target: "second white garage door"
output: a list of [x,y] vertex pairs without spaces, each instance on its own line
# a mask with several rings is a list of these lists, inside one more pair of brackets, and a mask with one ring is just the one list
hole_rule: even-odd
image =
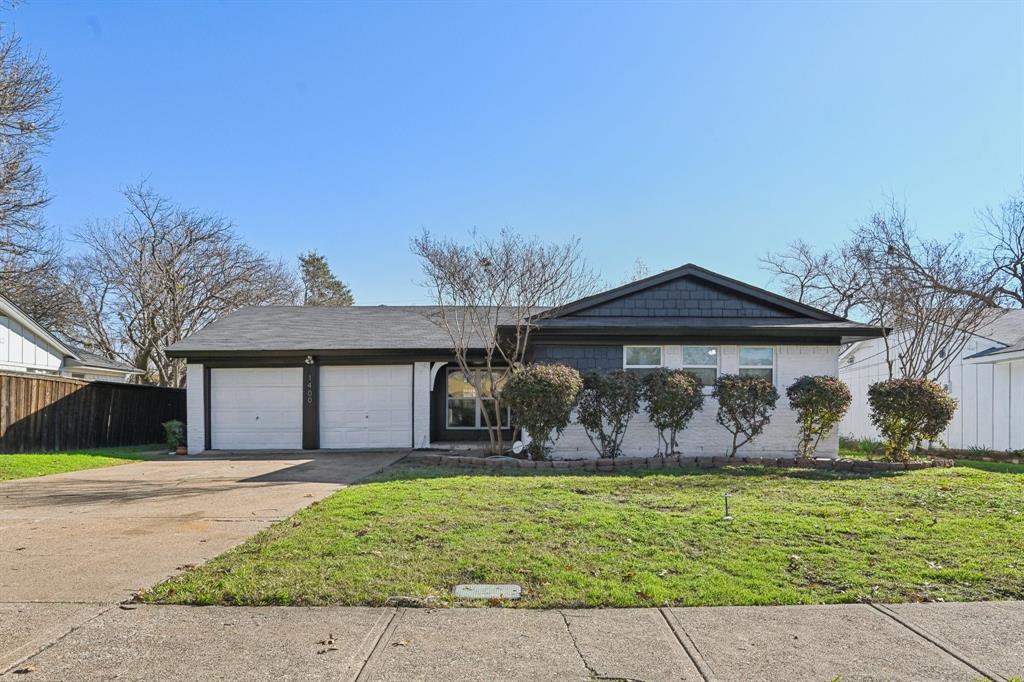
[[320,366],[320,447],[330,449],[375,448],[409,448],[412,444],[412,365],[355,365],[351,366]]

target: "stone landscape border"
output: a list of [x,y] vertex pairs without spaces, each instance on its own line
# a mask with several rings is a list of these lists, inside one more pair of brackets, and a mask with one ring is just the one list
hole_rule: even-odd
[[623,457],[612,459],[547,460],[537,461],[504,457],[484,457],[430,453],[411,453],[403,461],[420,464],[469,468],[566,470],[577,469],[597,471],[609,471],[629,469],[657,469],[686,467],[713,468],[752,465],[780,468],[793,468],[862,473],[916,470],[929,468],[954,466],[953,460],[939,458],[906,462],[889,462],[852,459],[818,459],[787,457],[776,458],[744,457],[729,458],[721,456],[707,457],[680,456],[664,457]]

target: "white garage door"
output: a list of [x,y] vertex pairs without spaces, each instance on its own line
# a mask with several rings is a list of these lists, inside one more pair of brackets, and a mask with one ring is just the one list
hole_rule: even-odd
[[320,448],[369,448],[412,447],[412,365],[384,365],[379,366],[321,366],[319,378],[320,382]]
[[302,368],[215,368],[211,370],[211,448],[227,450],[258,449],[298,449],[302,447]]

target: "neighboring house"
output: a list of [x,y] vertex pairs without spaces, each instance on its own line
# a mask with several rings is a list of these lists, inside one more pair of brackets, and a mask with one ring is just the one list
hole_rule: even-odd
[[[1024,310],[1008,310],[973,334],[962,351],[936,380],[945,386],[959,402],[959,407],[951,423],[943,435],[943,440],[949,448],[966,449],[974,447],[1008,450],[1024,448]],[[889,378],[882,338],[857,342],[844,350],[840,359],[839,375],[850,387],[854,399],[850,410],[840,425],[840,434],[856,438],[878,439],[878,433],[871,423],[866,394],[871,384]]]
[[[189,450],[309,449],[422,448],[469,440],[487,440],[481,425],[482,404],[455,364],[448,335],[429,318],[435,307],[265,307],[242,308],[169,348],[168,355],[187,359]],[[841,344],[879,335],[877,329],[835,316],[692,265],[687,265],[543,313],[536,321],[530,352],[533,360],[568,363],[582,371],[665,367],[691,369],[709,383],[720,373],[747,373],[770,378],[782,395],[768,430],[741,452],[754,456],[794,453],[798,428],[784,396],[786,386],[802,374],[836,374]],[[731,436],[715,422],[716,404],[711,398],[681,437],[681,448],[688,453],[722,454]],[[624,450],[628,453],[654,454],[657,436],[641,414],[629,425]],[[579,427],[571,426],[555,446],[557,456],[592,457],[596,454]],[[838,445],[835,437],[823,442],[818,452],[835,457]]]
[[64,376],[90,381],[125,382],[131,376],[142,372],[121,362],[106,358],[92,352],[63,343],[33,320],[6,297],[0,295],[0,372],[23,372],[35,374]]

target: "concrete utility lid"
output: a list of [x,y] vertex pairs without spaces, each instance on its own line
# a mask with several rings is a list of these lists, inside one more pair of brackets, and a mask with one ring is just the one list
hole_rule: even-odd
[[519,599],[521,595],[521,586],[512,584],[463,584],[455,586],[454,591],[455,597],[461,599]]

